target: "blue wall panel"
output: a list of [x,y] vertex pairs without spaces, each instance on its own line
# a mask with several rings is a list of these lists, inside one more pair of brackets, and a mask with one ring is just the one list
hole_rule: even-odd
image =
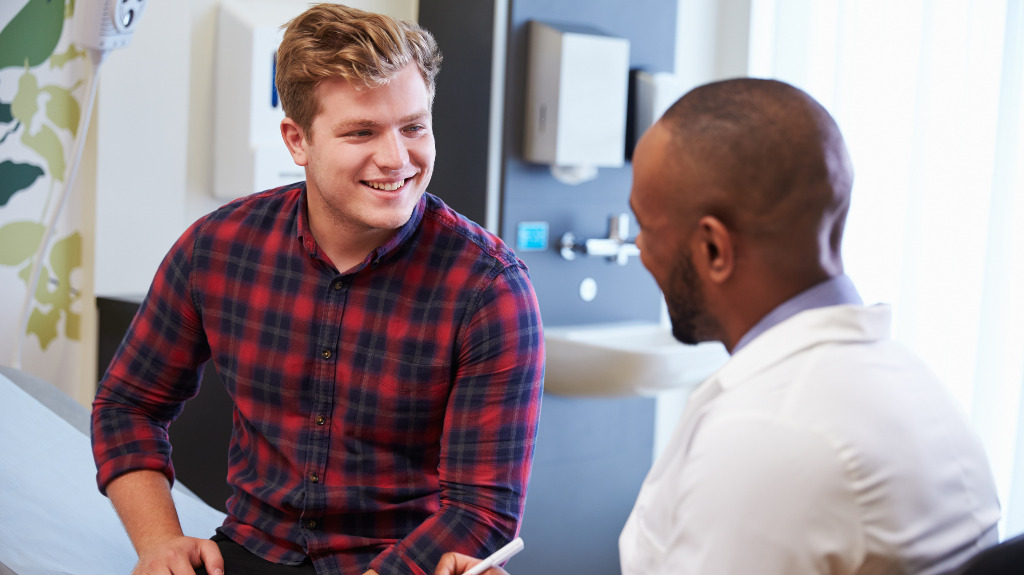
[[[550,23],[588,26],[609,35],[626,38],[630,41],[631,68],[655,72],[674,71],[676,0],[633,0],[626,2],[615,0],[514,0],[511,4],[506,92],[505,157],[502,214],[502,238],[513,245],[517,223],[521,221],[549,221],[552,248],[545,252],[524,252],[519,255],[530,268],[540,303],[544,324],[548,326],[630,320],[658,321],[660,311],[661,292],[636,257],[625,266],[618,266],[600,258],[581,258],[570,262],[561,258],[557,251],[558,238],[567,230],[580,237],[607,237],[609,217],[621,213],[631,213],[628,202],[632,173],[631,166],[600,169],[597,179],[573,187],[553,179],[547,166],[528,163],[522,159],[526,66],[528,50],[527,22],[534,19]],[[595,278],[598,286],[597,298],[586,303],[578,295],[578,285],[586,277]],[[636,234],[636,224],[631,215],[631,236]]]

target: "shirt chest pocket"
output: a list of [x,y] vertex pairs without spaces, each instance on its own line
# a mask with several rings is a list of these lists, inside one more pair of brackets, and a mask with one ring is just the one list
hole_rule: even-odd
[[346,391],[348,408],[346,418],[350,430],[359,436],[378,444],[383,443],[395,445],[436,445],[440,438],[451,380],[451,366],[446,363],[421,363],[381,354],[367,354],[364,369],[357,373]]

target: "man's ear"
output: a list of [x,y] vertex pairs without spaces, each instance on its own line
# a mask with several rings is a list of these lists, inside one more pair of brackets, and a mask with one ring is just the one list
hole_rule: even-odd
[[723,222],[714,216],[706,215],[699,219],[695,236],[696,248],[694,252],[695,264],[708,281],[718,284],[722,284],[731,277],[734,271],[735,261],[735,251],[734,236]]
[[308,162],[305,146],[306,142],[304,133],[302,129],[295,121],[290,118],[286,117],[282,121],[280,126],[282,137],[296,165],[301,166],[306,166]]

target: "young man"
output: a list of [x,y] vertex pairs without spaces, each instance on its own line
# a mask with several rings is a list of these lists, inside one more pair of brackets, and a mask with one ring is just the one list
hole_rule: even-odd
[[[841,241],[852,188],[852,168],[842,136],[829,113],[808,95],[786,83],[740,78],[699,87],[680,99],[642,138],[635,151],[631,204],[641,228],[637,241],[643,262],[665,295],[675,337],[683,342],[722,341],[732,355],[730,361],[692,393],[674,436],[649,473],[619,540],[623,575],[694,574],[790,574],[948,573],[995,540],[999,507],[986,455],[967,421],[941,382],[912,353],[889,338],[890,309],[883,305],[865,307],[842,266]],[[437,568],[438,575],[459,574],[476,560],[448,553]]]
[[[481,556],[498,548],[518,533],[538,421],[544,357],[539,311],[525,267],[499,239],[457,214],[426,191],[435,161],[430,108],[441,55],[429,33],[413,24],[336,5],[315,5],[288,25],[278,56],[277,84],[286,116],[281,133],[296,163],[305,167],[307,181],[238,200],[200,219],[185,232],[162,263],[150,291],[98,390],[93,416],[93,441],[100,489],[111,498],[140,557],[135,573],[260,573],[429,573],[446,548]],[[173,476],[166,428],[197,389],[197,370],[209,358],[236,404],[227,478],[234,491],[227,503],[228,516],[212,541],[183,537],[168,489]]]

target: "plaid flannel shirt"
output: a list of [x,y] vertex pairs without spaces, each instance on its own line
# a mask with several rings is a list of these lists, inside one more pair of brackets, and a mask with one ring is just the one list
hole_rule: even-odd
[[220,531],[266,560],[295,565],[309,555],[320,574],[431,573],[442,552],[453,550],[484,557],[516,535],[522,513],[540,409],[544,356],[539,309],[525,266],[499,239],[455,213],[436,197],[425,193],[408,223],[352,270],[340,274],[325,258],[310,232],[302,183],[237,200],[196,222],[181,236],[162,263],[149,292],[99,388],[93,411],[93,448],[101,491],[119,474],[149,468],[174,478],[166,429],[198,388],[200,366],[209,357],[235,403],[227,480],[234,489]]

